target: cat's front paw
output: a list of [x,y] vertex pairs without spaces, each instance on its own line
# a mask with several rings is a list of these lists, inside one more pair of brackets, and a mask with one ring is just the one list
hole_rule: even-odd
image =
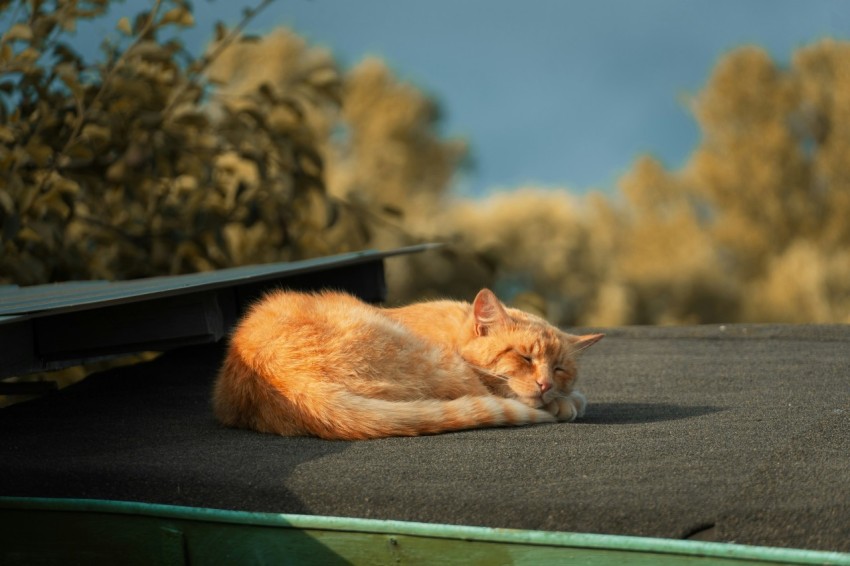
[[584,415],[587,403],[586,399],[583,394],[578,391],[573,391],[569,396],[557,398],[546,405],[544,409],[555,417],[558,421],[569,422]]
[[571,400],[576,411],[576,418],[580,418],[584,416],[587,405],[587,401],[585,396],[581,392],[577,391],[573,391],[568,399]]

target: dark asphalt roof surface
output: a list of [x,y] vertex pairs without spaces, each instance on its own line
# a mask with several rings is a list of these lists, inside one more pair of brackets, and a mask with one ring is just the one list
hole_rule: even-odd
[[349,442],[281,437],[221,428],[213,419],[208,394],[224,348],[220,345],[183,348],[146,363],[106,371],[45,398],[0,410],[0,495],[128,500],[226,509],[390,519],[484,526],[696,539],[850,552],[850,326],[714,326],[685,328],[630,328],[613,330],[584,356],[580,383],[590,402],[586,416],[578,423],[468,431],[428,437]]

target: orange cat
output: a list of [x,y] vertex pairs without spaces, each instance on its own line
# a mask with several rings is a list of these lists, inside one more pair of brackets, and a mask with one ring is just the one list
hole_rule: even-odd
[[215,415],[224,425],[290,436],[309,435],[330,439],[359,439],[430,434],[470,428],[573,420],[584,413],[585,397],[573,388],[576,377],[576,355],[603,337],[599,334],[575,336],[562,332],[540,318],[503,305],[490,290],[482,289],[472,304],[452,301],[423,302],[392,309],[374,307],[344,293],[328,292],[313,294],[279,291],[271,293],[255,305],[237,327],[231,339],[229,351],[215,383],[213,402]]

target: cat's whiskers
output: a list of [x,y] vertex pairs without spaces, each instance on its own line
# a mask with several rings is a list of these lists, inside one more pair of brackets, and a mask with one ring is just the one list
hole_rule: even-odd
[[491,377],[497,378],[506,381],[510,381],[511,379],[510,377],[492,372],[484,368],[467,362],[467,365],[475,370],[480,372]]

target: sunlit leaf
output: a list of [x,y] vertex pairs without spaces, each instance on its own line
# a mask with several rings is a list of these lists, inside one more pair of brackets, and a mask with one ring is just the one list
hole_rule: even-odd
[[194,18],[189,10],[188,10],[183,7],[176,7],[166,12],[159,21],[159,25],[174,24],[184,27],[188,27],[194,25]]
[[133,35],[132,25],[130,22],[129,18],[125,16],[125,17],[120,18],[116,26],[119,31],[128,36]]
[[36,62],[39,58],[41,56],[41,52],[37,49],[33,47],[29,47],[16,54],[12,59],[14,64],[21,65],[29,65]]
[[308,80],[310,83],[319,87],[323,87],[337,83],[341,80],[338,73],[334,68],[322,68],[312,72],[309,76]]
[[0,189],[0,207],[7,215],[11,213],[16,209],[15,204],[10,194],[6,191]]
[[50,185],[58,194],[73,196],[78,194],[80,190],[80,185],[75,181],[66,177],[64,177],[58,174],[54,174],[50,180]]
[[8,41],[17,41],[15,40],[30,41],[33,37],[33,33],[31,28],[29,25],[22,23],[16,23],[9,28],[4,35],[4,39]]
[[[63,30],[67,32],[72,33],[76,31],[76,19],[71,17],[67,17],[59,20],[59,23]],[[80,12],[76,13],[79,16],[84,14]]]
[[6,143],[10,144],[14,142],[16,138],[13,131],[5,125],[0,124],[0,142]]
[[143,57],[150,60],[157,61],[171,61],[171,53],[156,41],[150,40],[138,42],[133,51],[134,55]]
[[94,144],[95,147],[99,147],[107,145],[111,138],[111,133],[110,129],[99,124],[89,123],[82,128],[81,135],[82,138]]
[[79,80],[79,77],[76,69],[73,63],[68,62],[66,63],[61,63],[55,66],[54,69],[60,79],[71,92],[76,99],[83,99],[83,87]]
[[198,128],[206,127],[209,123],[209,116],[205,113],[190,107],[180,111],[175,111],[172,120],[176,123],[182,126],[192,126]]
[[36,243],[40,243],[42,239],[39,233],[30,226],[25,226],[17,233],[17,238],[20,240]]

